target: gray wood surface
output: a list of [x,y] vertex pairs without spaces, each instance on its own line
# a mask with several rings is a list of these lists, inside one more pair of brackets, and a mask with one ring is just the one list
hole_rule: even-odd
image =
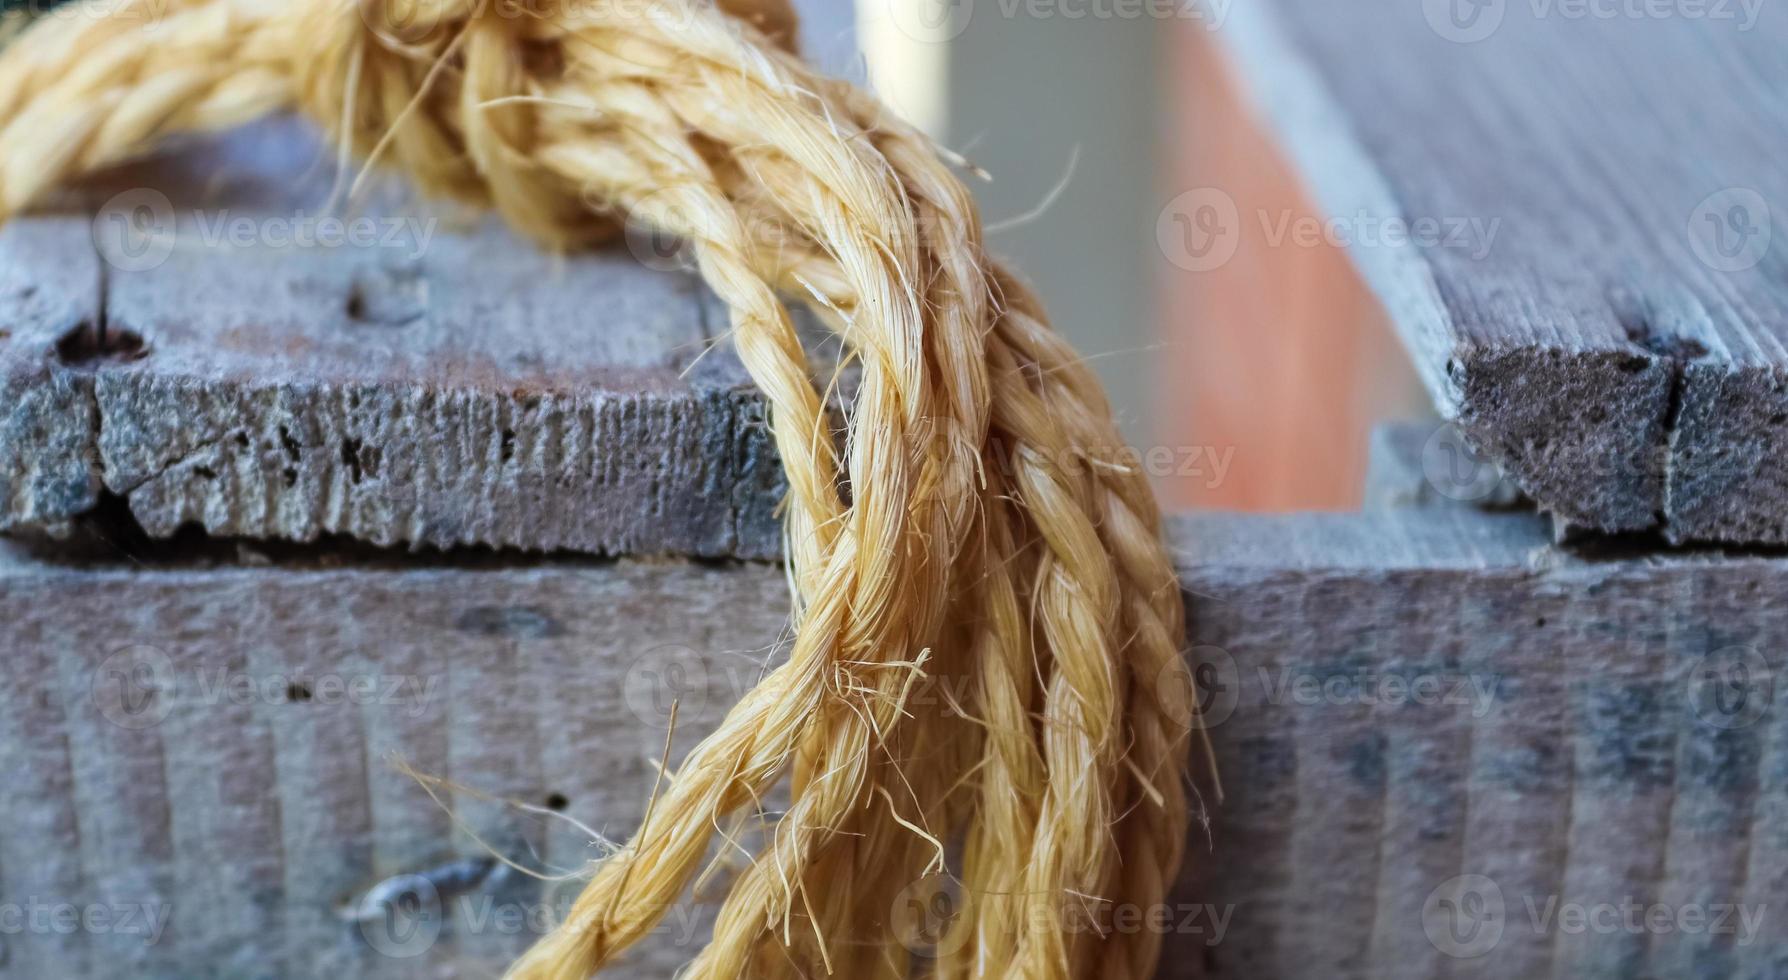
[[[777,471],[742,372],[724,349],[696,357],[724,328],[693,281],[625,250],[553,263],[493,227],[442,225],[422,249],[275,245],[266,222],[322,213],[331,174],[255,139],[203,144],[90,188],[0,232],[0,530],[70,532],[76,540],[0,550],[0,977],[491,976],[560,912],[576,884],[547,886],[492,859],[570,872],[638,822],[676,702],[678,750],[696,740],[779,652],[788,601],[771,564],[588,557],[620,553],[774,557]],[[1788,616],[1767,599],[1788,586],[1788,559],[1559,546],[1539,516],[1466,507],[1507,491],[1474,460],[1407,430],[1376,446],[1374,511],[1358,515],[1192,518],[1174,532],[1192,619],[1190,643],[1228,792],[1169,915],[1167,977],[1788,976],[1788,728],[1774,696]],[[1596,181],[1598,169],[1669,170],[1621,128],[1570,142],[1629,101],[1656,103],[1668,74],[1597,60],[1701,35],[1570,22],[1561,41],[1510,5],[1499,33],[1480,45],[1424,46],[1383,7],[1277,0],[1285,25],[1260,4],[1235,4],[1223,36],[1331,213],[1504,219],[1488,257],[1467,261],[1443,249],[1355,248],[1362,269],[1392,307],[1440,402],[1518,485],[1572,526],[1758,540],[1774,494],[1773,442],[1745,428],[1762,390],[1780,251],[1736,274],[1699,273],[1655,222],[1682,188]],[[115,250],[116,194],[136,188],[166,194],[178,245],[151,264]],[[724,873],[633,958],[622,976],[666,977],[699,943]],[[1760,112],[1751,84],[1781,63],[1746,46],[1715,114]],[[1552,115],[1498,81],[1493,45],[1559,96]],[[1744,171],[1744,154],[1709,154],[1695,166],[1768,194],[1777,171]],[[191,524],[233,540],[155,546],[113,520],[121,504],[151,537]],[[347,540],[419,548],[485,545],[560,555],[368,552]],[[1440,112],[1399,71],[1468,92]],[[191,248],[238,216],[252,221],[246,244]],[[365,215],[430,218],[400,197],[379,197]],[[401,766],[448,780],[437,803]],[[1667,447],[1653,471],[1620,469]],[[1704,132],[1736,140],[1728,118]]]
[[[342,565],[316,551],[230,562],[105,559],[80,565],[15,550],[0,576],[7,656],[0,658],[1,928],[7,903],[157,909],[168,917],[156,943],[120,930],[2,932],[4,976],[491,976],[563,894],[488,864],[488,853],[391,760],[463,785],[442,795],[468,831],[527,866],[570,870],[597,852],[576,826],[487,800],[485,794],[549,805],[601,832],[623,834],[642,813],[673,697],[680,699],[679,748],[700,735],[777,652],[786,607],[780,571],[767,564],[554,561],[530,567],[493,558]],[[1427,505],[1360,515],[1200,516],[1175,529],[1193,621],[1191,645],[1229,796],[1192,843],[1197,868],[1173,906],[1165,977],[1778,976],[1788,970],[1787,725],[1772,682],[1788,637],[1788,614],[1760,598],[1788,588],[1788,561],[1764,558],[1587,554],[1556,547],[1539,517]],[[683,908],[624,976],[662,977],[692,952],[708,903]],[[1634,904],[1710,919],[1695,930],[1566,929],[1578,913]],[[1475,919],[1449,919],[1452,899],[1485,913],[1486,950],[1461,942]]]
[[[1187,530],[1200,558],[1185,574],[1194,598],[1194,656],[1219,692],[1216,737],[1231,799],[1217,811],[1209,883],[1189,891],[1236,904],[1235,923],[1214,957],[1222,975],[1357,977],[1511,976],[1616,977],[1781,976],[1788,967],[1783,915],[1779,753],[1788,734],[1775,694],[1785,621],[1752,603],[1778,588],[1779,559],[1584,555],[1550,546],[1548,530],[1529,514],[1485,514],[1466,507],[1425,507],[1353,517],[1200,520]],[[1730,917],[1719,934],[1676,926],[1700,915]],[[1643,924],[1654,905],[1668,929]]]
[[[1778,161],[1788,121],[1788,17],[1771,5],[1752,3],[1591,3],[1536,0],[1275,0],[1237,4],[1215,36],[1317,201],[1352,243],[1349,252],[1390,313],[1439,408],[1560,523],[1604,532],[1659,531],[1676,542],[1788,543],[1788,252],[1778,225],[1788,216],[1788,179]],[[1413,241],[1386,234],[1397,221],[1416,233]]]
[[488,221],[471,225],[382,189],[365,207],[329,210],[332,168],[304,128],[285,122],[193,145],[120,173],[0,231],[0,529],[55,528],[98,505],[103,492],[124,497],[141,525],[159,537],[192,523],[215,535],[307,541],[339,534],[382,545],[507,547],[540,551],[766,557],[779,554],[780,469],[761,421],[762,401],[725,343],[726,313],[659,241],[555,260]]
[[[455,819],[510,859],[550,874],[574,870],[599,853],[590,834],[565,821],[491,802],[486,795],[565,812],[599,833],[624,836],[640,819],[663,747],[670,699],[682,696],[679,741],[685,748],[728,704],[711,693],[743,690],[775,647],[786,611],[777,573],[767,565],[726,569],[678,564],[352,570],[228,567],[171,569],[51,567],[26,561],[0,571],[0,620],[8,623],[0,745],[9,826],[0,837],[0,906],[65,905],[156,910],[167,926],[155,940],[120,928],[62,934],[45,926],[1,935],[4,976],[305,977],[374,976],[490,977],[576,893],[497,866]],[[632,976],[662,977],[687,957],[701,903],[675,913],[663,936],[634,961]],[[469,788],[442,792],[450,813],[396,766],[401,763]],[[393,911],[363,899],[380,886],[400,899]]]

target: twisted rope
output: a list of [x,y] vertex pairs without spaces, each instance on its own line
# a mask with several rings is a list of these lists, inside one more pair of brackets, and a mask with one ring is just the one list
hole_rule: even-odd
[[[815,74],[790,51],[795,23],[783,0],[559,0],[540,10],[521,0],[108,0],[89,15],[42,20],[0,56],[0,217],[16,213],[57,183],[132,156],[172,133],[230,127],[278,110],[300,108],[353,151],[402,170],[425,191],[490,207],[550,249],[602,242],[626,215],[687,238],[706,282],[729,305],[735,349],[764,394],[789,486],[787,548],[797,600],[794,649],[679,765],[638,834],[597,866],[566,923],[536,944],[510,971],[517,978],[586,978],[648,933],[706,866],[717,830],[790,778],[794,801],[732,887],[691,978],[749,977],[1150,977],[1160,942],[1153,930],[1107,930],[1102,916],[1118,903],[1150,908],[1164,897],[1180,863],[1189,817],[1185,771],[1194,712],[1181,650],[1184,611],[1144,475],[1110,462],[1121,443],[1096,379],[1050,327],[1034,295],[984,251],[976,206],[936,146],[860,90]],[[782,294],[810,299],[862,369],[843,445],[836,444]],[[916,883],[945,879],[957,844],[962,908],[943,936],[916,941],[902,915]]]

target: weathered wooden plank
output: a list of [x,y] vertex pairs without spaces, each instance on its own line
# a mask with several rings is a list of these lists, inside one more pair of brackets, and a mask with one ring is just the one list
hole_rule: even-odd
[[58,366],[57,343],[99,320],[101,264],[86,236],[68,222],[27,218],[14,221],[0,236],[0,302],[7,313],[0,319],[0,530],[15,525],[57,525],[92,505],[100,485],[90,465],[92,431],[97,424],[89,383]]
[[[0,844],[0,902],[154,907],[169,916],[156,943],[116,932],[29,930],[0,935],[22,975],[139,972],[146,976],[239,975],[254,965],[285,975],[489,975],[569,896],[488,864],[486,852],[389,761],[393,754],[459,785],[442,796],[471,832],[529,867],[574,868],[596,853],[586,831],[476,795],[499,795],[562,812],[612,836],[630,830],[649,791],[673,699],[679,699],[678,748],[690,745],[754,680],[785,634],[785,583],[774,565],[559,561],[531,568],[492,558],[333,565],[302,553],[246,565],[206,561],[69,564],[17,552],[0,574],[0,620],[10,625],[0,668],[0,766],[10,786]],[[1788,613],[1756,599],[1788,586],[1788,559],[1743,556],[1591,557],[1556,546],[1537,515],[1419,506],[1358,515],[1193,517],[1175,531],[1193,622],[1190,643],[1230,797],[1191,848],[1198,868],[1175,901],[1165,976],[1774,976],[1788,957],[1780,898],[1784,722],[1773,695]],[[701,941],[704,901],[676,911],[633,975],[666,976]],[[342,913],[382,881],[423,871],[438,893],[390,914],[373,901],[360,922]]]
[[121,496],[149,533],[165,537],[189,522],[217,535],[309,541],[334,533],[386,545],[775,557],[781,474],[761,420],[762,402],[728,348],[709,350],[725,330],[725,314],[695,280],[640,246],[554,260],[489,221],[457,229],[435,212],[386,193],[364,211],[331,216],[329,174],[306,130],[278,124],[197,145],[133,168],[63,202],[64,211],[0,229],[0,383],[7,397],[0,441],[0,527],[52,527],[97,506],[102,491]]
[[[454,816],[509,858],[544,871],[571,871],[596,854],[588,833],[472,795],[491,794],[566,813],[618,837],[638,822],[662,748],[664,721],[654,706],[683,692],[682,681],[663,671],[665,647],[693,652],[754,662],[778,639],[786,610],[774,568],[631,564],[526,568],[302,571],[286,568],[133,571],[16,564],[0,575],[7,730],[0,752],[13,806],[0,855],[0,903],[100,905],[167,916],[156,941],[114,931],[69,936],[30,927],[4,935],[8,975],[285,976],[397,975],[489,976],[559,908],[540,903],[570,897],[484,863],[485,850],[455,829]],[[412,872],[436,874],[437,895],[410,909],[353,920],[346,905],[382,880]],[[635,962],[636,976],[665,976],[690,953],[688,910]],[[681,742],[713,725],[730,700],[689,696],[682,705]],[[469,788],[445,792],[453,817],[393,766],[395,759]]]
[[1781,737],[1775,682],[1785,618],[1745,598],[1769,592],[1782,560],[1715,556],[1590,558],[1554,546],[1533,516],[1434,506],[1361,516],[1197,520],[1185,530],[1199,557],[1185,569],[1200,657],[1234,694],[1222,696],[1216,742],[1233,797],[1218,812],[1211,880],[1188,894],[1235,904],[1232,939],[1216,949],[1217,976],[1776,976],[1786,955],[1775,868],[1781,843],[1765,788],[1781,780],[1771,756]]
[[1781,419],[1788,415],[1788,258],[1772,242],[1772,217],[1788,213],[1788,188],[1771,138],[1788,127],[1788,66],[1778,56],[1788,38],[1788,21],[1756,4],[1625,4],[1280,0],[1238,6],[1215,37],[1393,318],[1438,406],[1562,524],[1602,531],[1660,530],[1674,541],[1788,542],[1788,472]]

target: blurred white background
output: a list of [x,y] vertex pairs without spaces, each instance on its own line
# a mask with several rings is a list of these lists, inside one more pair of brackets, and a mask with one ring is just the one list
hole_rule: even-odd
[[[1169,508],[1348,509],[1360,501],[1367,433],[1379,419],[1419,417],[1427,405],[1377,306],[1340,247],[1269,247],[1248,232],[1252,222],[1315,214],[1303,186],[1256,120],[1251,94],[1226,70],[1215,43],[1239,0],[796,0],[804,11],[806,52],[830,71],[872,86],[885,101],[992,175],[991,183],[974,183],[992,251],[1008,259],[1039,289],[1055,324],[1102,376],[1127,439],[1168,462],[1149,471]],[[1227,257],[1210,267],[1184,261],[1183,201],[1224,200],[1234,220]]]

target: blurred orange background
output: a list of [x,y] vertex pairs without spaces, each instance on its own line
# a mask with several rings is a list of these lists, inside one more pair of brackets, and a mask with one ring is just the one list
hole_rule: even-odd
[[[977,188],[991,249],[1012,259],[1044,296],[1056,324],[1101,373],[1120,419],[1170,509],[1213,508],[1252,510],[1351,509],[1360,504],[1367,434],[1381,420],[1423,417],[1427,402],[1384,317],[1339,246],[1275,235],[1292,221],[1319,222],[1311,202],[1258,123],[1249,98],[1220,59],[1214,37],[1229,3],[1119,4],[1077,0],[858,0],[856,29],[865,58],[831,66],[873,84],[885,99],[993,175]],[[1213,263],[1188,255],[1192,237],[1220,235],[1226,261]],[[831,51],[840,50],[835,23],[823,29]]]

